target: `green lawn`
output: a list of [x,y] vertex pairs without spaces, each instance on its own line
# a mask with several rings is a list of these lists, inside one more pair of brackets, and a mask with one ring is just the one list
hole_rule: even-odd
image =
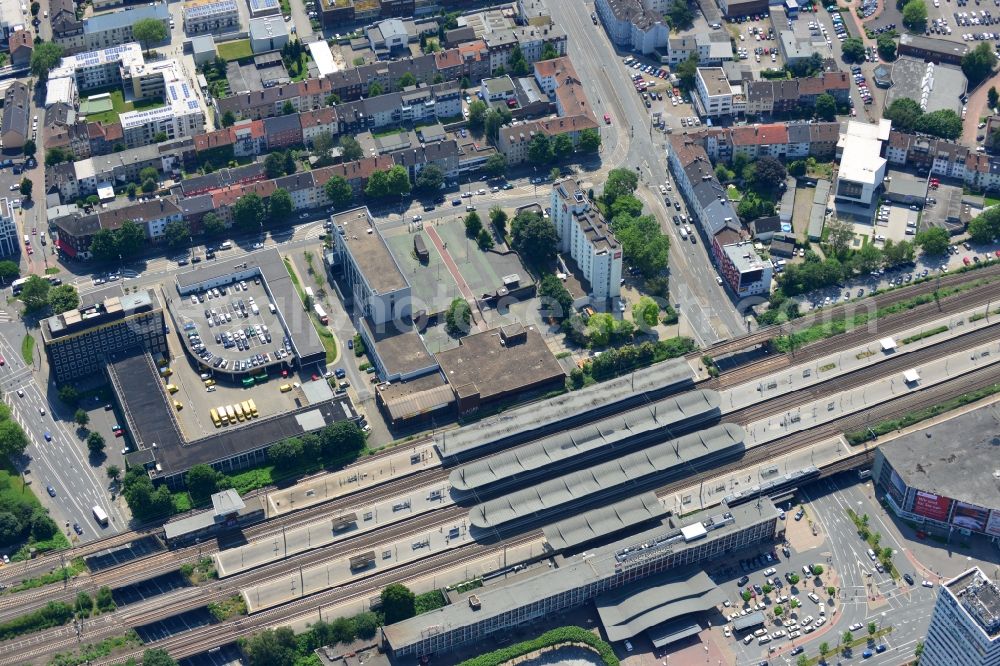
[[995,198],[990,196],[984,196],[984,207],[987,208],[1000,204],[1000,199]]
[[93,113],[87,116],[88,121],[109,124],[117,122],[120,114],[135,110],[144,110],[162,107],[164,103],[162,98],[156,98],[144,100],[137,100],[134,102],[129,102],[124,99],[123,91],[119,90],[108,90],[113,105],[113,109],[105,112]]
[[309,58],[307,52],[303,51],[300,57],[299,63],[292,63],[292,67],[287,68],[292,81],[297,82],[304,80],[308,77],[309,72],[308,67]]
[[248,39],[217,43],[217,50],[219,55],[224,59],[228,61],[233,61],[251,57],[253,55],[250,44]]
[[21,355],[26,365],[33,365],[34,361],[34,357],[35,339],[29,334],[24,337],[22,341],[21,350]]

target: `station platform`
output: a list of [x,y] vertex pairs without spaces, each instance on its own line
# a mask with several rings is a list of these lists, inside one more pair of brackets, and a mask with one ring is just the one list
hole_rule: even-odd
[[219,577],[223,578],[258,567],[280,561],[290,556],[332,544],[342,539],[416,517],[423,513],[452,505],[449,484],[444,480],[433,485],[416,488],[405,495],[392,497],[376,503],[367,503],[346,509],[333,516],[308,523],[302,526],[280,530],[269,536],[212,555]]
[[300,481],[293,486],[268,493],[266,505],[267,517],[272,518],[351,494],[392,480],[406,477],[422,471],[441,467],[441,461],[433,444],[426,443],[418,446],[399,447],[398,451],[388,455],[363,459],[339,471],[319,475]]

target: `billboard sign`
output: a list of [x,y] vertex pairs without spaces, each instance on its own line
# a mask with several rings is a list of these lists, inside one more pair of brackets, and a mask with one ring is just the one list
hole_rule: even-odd
[[905,484],[901,478],[895,470],[890,468],[890,480],[893,486],[899,494],[900,498],[905,497],[906,488]]
[[989,515],[989,510],[977,506],[956,501],[954,514],[952,518],[952,524],[959,527],[981,532],[985,530]]
[[917,491],[913,509],[913,512],[917,514],[933,520],[944,521],[947,519],[951,503],[950,499],[934,494],[921,491]]
[[1000,537],[1000,509],[992,511],[987,523],[985,531],[988,535]]

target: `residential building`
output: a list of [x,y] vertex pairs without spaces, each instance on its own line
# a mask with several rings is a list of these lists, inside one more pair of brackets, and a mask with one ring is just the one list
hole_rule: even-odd
[[30,94],[27,85],[19,81],[14,81],[7,90],[4,96],[4,106],[2,116],[0,120],[0,141],[5,149],[22,149],[29,137],[30,125]]
[[[93,51],[135,41],[131,28],[138,20],[151,18],[161,22],[169,35],[169,25],[170,15],[166,3],[157,1],[146,5],[140,5],[102,14],[98,14],[83,20],[81,34],[76,35],[68,34],[62,36],[54,35],[54,41],[63,45],[68,54],[80,51]],[[151,48],[158,44],[143,45]]]
[[137,347],[156,355],[168,353],[163,309],[153,291],[145,290],[132,294],[110,296],[98,302],[43,319],[41,323],[42,342],[54,377],[59,383],[71,382],[85,377],[101,375],[110,358],[117,354],[132,352]]
[[235,0],[186,0],[182,10],[184,32],[189,36],[209,33],[221,33],[239,30],[240,25],[238,8]]
[[622,271],[622,247],[598,209],[589,200],[573,179],[567,179],[553,183],[551,197],[551,217],[559,238],[559,252],[573,259],[590,286],[590,296],[596,303],[619,297]]
[[539,133],[547,135],[550,139],[561,134],[568,134],[575,146],[578,144],[581,132],[585,129],[599,129],[598,123],[589,115],[575,115],[565,117],[531,121],[505,126],[500,129],[497,145],[498,150],[506,156],[509,165],[516,165],[528,160],[528,151],[532,137]]
[[754,249],[750,241],[738,241],[740,242],[723,245],[713,242],[713,252],[722,277],[738,297],[756,296],[760,295],[767,297],[770,292],[773,266],[770,261],[761,258]]
[[0,197],[0,255],[5,256],[17,254],[20,249],[20,244],[18,236],[18,229],[14,217],[13,210],[7,197]]
[[939,586],[938,593],[920,661],[927,666],[995,666],[1000,663],[1000,590],[996,581],[992,579],[978,567],[974,567]]
[[25,67],[29,66],[33,49],[33,35],[31,31],[26,29],[22,29],[11,32],[8,42],[11,64],[15,68]]
[[67,48],[81,48],[83,44],[83,21],[77,18],[75,0],[49,0],[49,19],[52,30],[53,40]]
[[644,8],[640,0],[596,0],[595,8],[611,40],[616,46],[629,49],[644,54],[649,54],[666,46],[669,35],[669,27],[661,14]]
[[837,150],[840,166],[835,187],[835,198],[842,201],[861,204],[866,206],[872,204],[884,179],[887,161],[882,155],[882,143],[888,140],[892,121],[882,120],[877,124],[871,124],[854,121],[849,121],[838,142]]
[[302,139],[305,144],[310,145],[318,135],[326,133],[335,138],[339,133],[339,126],[338,117],[335,108],[331,107],[324,107],[318,110],[302,112],[299,116],[302,133]]
[[696,108],[700,116],[716,117],[731,116],[739,113],[745,109],[746,103],[741,91],[734,90],[722,68],[714,68],[698,67],[696,78],[696,88],[694,97]]
[[59,238],[57,244],[58,249],[71,257],[79,259],[91,259],[90,247],[94,236],[103,229],[115,230],[121,227],[124,222],[131,221],[142,227],[148,241],[157,243],[162,239],[165,227],[169,222],[180,221],[183,217],[180,209],[169,196],[156,199],[134,202],[126,202],[122,205],[114,205],[97,213],[87,214],[76,213],[50,221],[57,227]]
[[283,116],[274,116],[263,119],[265,137],[268,150],[277,150],[303,144],[303,136],[298,114],[291,114]]
[[369,319],[377,328],[389,323],[406,320],[411,317],[412,298],[410,285],[395,259],[366,207],[361,207],[335,214],[331,219],[333,224],[334,256],[336,263],[342,270],[354,311],[360,317]]

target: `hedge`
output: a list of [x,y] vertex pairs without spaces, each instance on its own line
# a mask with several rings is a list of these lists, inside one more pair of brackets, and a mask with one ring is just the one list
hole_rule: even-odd
[[7,640],[22,635],[36,632],[53,627],[64,625],[73,618],[73,610],[71,606],[62,602],[50,602],[43,607],[31,613],[17,617],[0,625],[0,640]]
[[548,631],[536,638],[493,651],[462,662],[459,666],[498,666],[519,657],[544,648],[567,643],[583,643],[594,649],[599,655],[605,666],[619,666],[619,660],[610,645],[589,631],[578,626],[565,626]]

